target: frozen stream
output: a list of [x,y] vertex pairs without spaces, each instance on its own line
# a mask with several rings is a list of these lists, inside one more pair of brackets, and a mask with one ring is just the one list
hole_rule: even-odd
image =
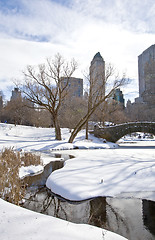
[[[155,202],[147,200],[132,198],[127,195],[127,199],[119,197],[115,198],[106,197],[100,197],[92,199],[86,201],[76,202],[68,202],[63,199],[58,197],[50,192],[44,185],[45,181],[42,179],[42,183],[39,188],[37,187],[38,181],[32,181],[33,177],[30,177],[29,184],[30,188],[28,190],[24,207],[39,212],[50,215],[67,220],[72,222],[79,223],[86,223],[101,227],[119,234],[131,240],[141,239],[142,240],[155,240]],[[122,149],[126,149],[126,151],[134,149],[155,149],[155,141],[150,142],[150,144],[144,145],[144,142],[140,142],[136,143],[120,143],[120,153],[121,155]],[[56,161],[53,166],[54,166],[53,170],[63,167],[63,160],[59,161]],[[49,164],[50,171],[52,171],[51,166]],[[72,151],[73,156],[75,151]],[[103,150],[106,151],[111,151],[109,150]],[[117,153],[119,150],[117,148]]]

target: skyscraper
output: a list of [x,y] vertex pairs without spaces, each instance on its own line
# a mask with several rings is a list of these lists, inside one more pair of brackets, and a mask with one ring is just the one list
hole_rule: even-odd
[[96,52],[96,54],[91,62],[90,69],[90,85],[92,85],[94,90],[95,94],[98,94],[98,92],[102,93],[102,95],[105,95],[105,62],[100,53],[99,51],[97,54]]
[[118,89],[115,89],[113,96],[113,99],[123,107],[124,107],[124,97],[122,91],[121,92],[120,88],[116,88]]
[[68,92],[70,97],[83,97],[83,79],[79,78],[71,77],[67,78],[62,78],[61,83],[63,87],[67,85],[67,90],[70,92]]
[[12,93],[11,100],[16,100],[17,98],[21,98],[21,90],[20,92],[19,88],[15,87],[13,91],[12,89]]
[[138,101],[141,102],[147,103],[150,107],[153,106],[155,106],[155,44],[146,49],[141,55],[138,56],[138,64],[139,82],[139,96]]

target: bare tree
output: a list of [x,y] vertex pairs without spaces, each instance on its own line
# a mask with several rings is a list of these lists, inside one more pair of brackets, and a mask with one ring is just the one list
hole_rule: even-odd
[[81,97],[71,97],[68,95],[62,105],[60,109],[60,123],[61,127],[66,127],[70,129],[73,129],[79,121],[85,114],[87,109],[87,103],[85,99]]
[[[103,103],[109,98],[111,97],[115,90],[116,89],[121,86],[127,83],[128,82],[126,78],[125,79],[125,74],[120,78],[118,74],[115,75],[115,71],[114,67],[110,64],[108,64],[106,68],[105,73],[101,71],[99,71],[100,73],[100,77],[98,74],[94,77],[96,78],[91,78],[90,74],[88,78],[89,82],[88,102],[87,112],[86,113],[83,118],[82,117],[73,130],[69,139],[69,142],[72,143],[75,137],[85,124],[87,124],[89,119],[99,106]],[[88,136],[88,127],[86,127],[86,139]],[[100,79],[100,84],[98,84],[98,79]],[[111,78],[114,77],[113,79]]]
[[128,121],[128,119],[124,106],[119,102],[113,99],[108,99],[108,100],[101,104],[97,109],[93,115],[93,121],[98,122],[102,125],[106,124],[104,123],[107,122],[112,122],[116,124],[126,122]]
[[132,121],[150,121],[154,122],[155,120],[155,107],[150,108],[146,103],[135,103],[137,104],[133,103],[134,104],[129,103],[131,104],[127,104],[126,110],[126,114],[129,120]]
[[52,126],[51,117],[49,111],[48,111],[45,109],[35,109],[35,111],[32,118],[33,124],[34,126],[39,127],[43,127],[48,128]]
[[2,114],[2,121],[7,121],[9,123],[20,124],[18,125],[22,124],[29,125],[31,124],[30,116],[32,115],[32,111],[34,110],[29,111],[28,106],[27,108],[28,103],[25,99],[20,96],[19,96],[16,98],[12,99],[6,103],[7,104],[3,107]]
[[[56,139],[61,141],[61,131],[58,116],[60,107],[62,103],[67,95],[68,91],[68,81],[76,69],[78,65],[74,59],[69,62],[65,61],[61,55],[57,54],[53,60],[47,59],[45,64],[38,65],[38,67],[28,66],[24,74],[24,80],[23,91],[29,101],[43,109],[46,109],[51,115],[53,123],[55,130]],[[63,79],[65,78],[65,85]]]

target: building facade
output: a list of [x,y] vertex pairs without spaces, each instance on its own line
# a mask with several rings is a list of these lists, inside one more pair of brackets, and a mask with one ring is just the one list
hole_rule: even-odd
[[113,98],[116,102],[118,102],[123,108],[124,106],[124,97],[122,91],[121,92],[120,88],[118,88],[114,91]]
[[142,102],[146,103],[149,107],[155,107],[155,44],[146,49],[141,55],[138,56],[138,65],[139,83],[139,98],[136,99],[136,102]]
[[61,82],[62,86],[66,86],[67,84],[67,89],[70,97],[82,97],[83,95],[83,79],[79,78],[71,77],[67,78],[63,78]]
[[14,88],[14,90],[12,90],[12,93],[11,100],[15,100],[19,98],[21,98],[21,90],[20,92],[19,88]]
[[98,53],[96,53],[92,61],[91,60],[90,71],[90,87],[92,84],[92,86],[94,90],[95,94],[98,94],[98,92],[102,93],[102,95],[105,95],[105,62],[103,58],[100,53],[99,51]]
[[134,100],[136,101],[132,103],[129,99],[126,106],[126,110],[127,114],[131,119],[132,121],[136,120],[137,121],[150,121],[154,122],[155,120],[155,45],[152,45],[144,51],[143,51],[141,55],[138,56],[138,64],[139,84],[139,97]]

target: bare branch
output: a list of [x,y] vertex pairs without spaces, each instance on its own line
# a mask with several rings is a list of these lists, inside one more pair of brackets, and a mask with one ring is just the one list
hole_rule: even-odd
[[53,59],[48,58],[44,64],[41,64],[36,67],[32,66],[27,66],[27,70],[23,72],[24,78],[24,84],[22,87],[23,92],[29,101],[39,106],[48,110],[52,116],[53,122],[55,129],[56,135],[56,139],[61,140],[61,135],[58,117],[59,110],[63,100],[64,100],[67,95],[67,86],[62,86],[62,80],[64,77],[69,79],[75,71],[77,67],[76,61],[72,59],[70,63],[64,60],[62,56],[58,52]]

